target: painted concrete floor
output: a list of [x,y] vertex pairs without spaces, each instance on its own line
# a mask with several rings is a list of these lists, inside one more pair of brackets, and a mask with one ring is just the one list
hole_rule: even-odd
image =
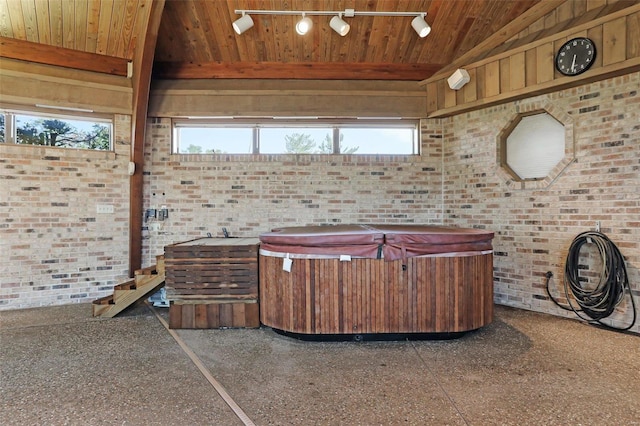
[[[270,329],[174,330],[185,346],[181,347],[159,320],[167,317],[167,310],[139,305],[113,319],[92,318],[89,304],[0,312],[0,423],[8,425],[380,425],[640,425],[640,337],[603,330],[571,320],[498,306],[493,324],[455,340],[360,342],[305,342],[282,336]],[[224,387],[234,413],[213,385]],[[197,368],[198,359],[205,370],[205,375]]]

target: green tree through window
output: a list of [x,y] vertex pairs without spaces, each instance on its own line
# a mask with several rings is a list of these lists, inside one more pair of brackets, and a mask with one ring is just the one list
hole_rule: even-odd
[[[285,136],[286,153],[330,154],[333,153],[333,141],[330,134],[326,134],[324,139],[318,146],[314,139],[309,134],[293,133],[293,134]],[[350,154],[356,152],[359,147],[342,148],[343,136],[341,133],[339,142],[340,152],[344,154]]]
[[[110,125],[99,123],[82,122],[75,120],[65,120],[49,118],[39,118],[31,116],[16,116],[16,143],[47,146],[99,150],[110,150]],[[78,128],[81,124],[83,128]]]
[[[203,148],[203,147],[198,145],[190,144],[187,148],[182,150],[181,153],[195,154],[199,154],[203,153]],[[221,150],[217,149],[206,149],[208,150],[204,150],[204,153],[209,154],[221,154],[225,153]]]
[[0,114],[0,142],[5,142],[5,115],[1,113]]
[[293,133],[293,134],[285,136],[285,144],[287,153],[312,153],[314,148],[316,144],[314,140],[307,134]]

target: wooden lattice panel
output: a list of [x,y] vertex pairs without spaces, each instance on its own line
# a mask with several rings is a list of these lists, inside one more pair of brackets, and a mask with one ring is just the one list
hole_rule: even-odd
[[259,240],[255,238],[202,238],[171,245],[165,247],[165,285],[167,297],[170,303],[170,328],[178,328],[259,327],[258,310],[258,252]]

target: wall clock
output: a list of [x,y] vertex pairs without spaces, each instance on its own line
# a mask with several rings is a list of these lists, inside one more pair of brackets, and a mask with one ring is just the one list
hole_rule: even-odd
[[588,38],[582,37],[578,37],[570,40],[564,43],[557,53],[555,62],[557,70],[564,75],[571,76],[578,75],[588,70],[592,65],[596,56],[596,50],[594,42]]

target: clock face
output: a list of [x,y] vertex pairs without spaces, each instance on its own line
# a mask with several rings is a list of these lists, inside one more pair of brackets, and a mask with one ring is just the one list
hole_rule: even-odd
[[579,37],[567,41],[559,50],[556,57],[556,67],[560,73],[569,76],[574,76],[582,73],[588,70],[593,63],[596,56],[596,50],[593,41],[587,38]]

